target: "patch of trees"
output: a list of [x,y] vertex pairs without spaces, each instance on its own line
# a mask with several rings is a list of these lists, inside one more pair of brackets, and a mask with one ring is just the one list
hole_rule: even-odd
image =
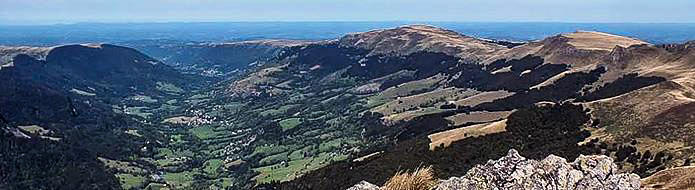
[[595,154],[604,154],[613,157],[616,164],[621,168],[626,165],[632,165],[632,170],[628,171],[637,174],[642,177],[647,177],[658,171],[662,170],[666,168],[665,163],[674,159],[673,154],[665,151],[661,151],[654,153],[649,150],[641,151],[635,146],[638,143],[634,140],[629,143],[616,143],[608,144],[600,142],[596,138],[586,144],[585,146],[595,150]]
[[121,188],[118,181],[114,175],[107,171],[103,164],[97,160],[97,154],[84,148],[36,137],[30,139],[18,138],[0,129],[0,189],[117,189]]
[[417,117],[416,118],[406,122],[398,125],[401,129],[398,133],[396,137],[397,141],[403,141],[414,138],[419,137],[425,136],[431,132],[437,130],[448,127],[452,122],[443,118],[455,114],[455,111],[446,111],[442,113],[433,114]]
[[301,69],[291,69],[296,71],[305,70],[319,64],[322,67],[313,71],[314,75],[322,76],[334,72],[358,61],[354,59],[356,55],[364,55],[368,51],[354,48],[339,47],[339,45],[335,43],[329,43],[327,44],[313,44],[305,46],[301,46],[288,48],[284,52],[279,55],[277,59],[282,60],[290,61],[292,67],[303,68]]
[[590,84],[598,80],[601,75],[605,72],[605,68],[601,67],[586,73],[582,72],[568,74],[549,85],[522,92],[519,92],[511,96],[493,101],[480,104],[473,108],[475,110],[498,111],[509,110],[526,107],[538,102],[544,101],[557,102],[562,101],[580,96],[580,92],[585,85]]
[[452,104],[446,103],[448,104],[444,104],[440,106],[440,109],[455,109],[458,107],[454,104]]
[[508,48],[511,48],[525,44],[524,42],[515,42],[503,40],[485,40],[488,42],[493,43],[504,46]]
[[616,80],[601,87],[600,88],[577,99],[579,101],[592,101],[612,97],[627,93],[631,91],[655,84],[666,80],[662,77],[650,76],[652,77],[639,76],[635,73],[631,73],[626,75],[625,75]]
[[364,62],[360,63],[354,63],[347,71],[347,75],[356,77],[367,80],[385,76],[399,71],[406,70],[414,72],[414,75],[391,79],[384,82],[381,87],[383,89],[398,85],[409,81],[422,79],[430,77],[442,72],[446,72],[450,68],[456,66],[460,62],[458,58],[441,53],[427,52],[417,52],[404,56],[372,56],[366,57]]
[[538,56],[529,55],[525,56],[520,59],[515,59],[509,60],[503,59],[495,61],[486,67],[488,71],[493,71],[504,68],[505,67],[511,66],[510,70],[513,72],[523,72],[521,71],[532,69],[536,67],[541,65],[544,61],[543,57]]
[[[508,60],[504,59],[498,60],[486,66],[478,64],[461,64],[451,70],[447,70],[448,74],[453,75],[461,73],[458,78],[452,81],[454,86],[464,88],[473,88],[487,91],[504,90],[519,92],[523,92],[531,87],[569,69],[567,65],[553,64],[543,64],[544,60],[538,56],[533,56],[529,55],[519,59]],[[509,71],[494,73],[493,72],[509,66]]]

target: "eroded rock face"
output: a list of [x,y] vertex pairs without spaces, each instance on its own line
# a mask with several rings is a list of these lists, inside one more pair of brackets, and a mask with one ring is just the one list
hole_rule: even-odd
[[581,156],[571,163],[567,163],[565,159],[557,156],[551,155],[540,161],[527,159],[519,155],[517,151],[513,149],[509,151],[508,155],[497,160],[491,160],[484,165],[479,165],[471,169],[465,176],[459,177],[453,177],[447,180],[442,181],[436,189],[441,190],[468,189],[621,189],[639,189],[640,185],[640,179],[638,175],[634,174],[617,174],[617,167],[611,158],[604,156]]
[[[522,189],[555,190],[573,190],[596,189],[627,190],[640,189],[640,178],[637,174],[617,173],[617,167],[611,158],[606,156],[580,156],[574,162],[569,163],[563,158],[551,155],[540,161],[528,159],[521,156],[516,150],[512,149],[506,156],[496,160],[489,160],[485,165],[478,165],[468,171],[466,175],[461,177],[453,177],[449,179],[440,181],[439,185],[434,189],[439,190],[464,190],[487,189],[507,189],[511,190]],[[363,181],[348,190],[379,190],[376,186]]]

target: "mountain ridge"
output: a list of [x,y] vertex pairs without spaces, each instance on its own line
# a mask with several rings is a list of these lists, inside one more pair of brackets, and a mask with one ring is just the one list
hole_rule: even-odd
[[367,56],[374,55],[394,53],[398,55],[405,55],[419,51],[428,51],[445,53],[445,54],[473,60],[484,59],[485,54],[492,53],[507,48],[503,46],[460,34],[456,32],[428,25],[408,25],[390,29],[384,29],[358,33],[349,34],[339,38],[338,42],[340,45],[372,50]]

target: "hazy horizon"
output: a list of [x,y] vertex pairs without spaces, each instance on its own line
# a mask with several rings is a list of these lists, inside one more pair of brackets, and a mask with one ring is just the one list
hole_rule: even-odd
[[385,22],[399,21],[416,22],[523,22],[578,23],[693,23],[695,13],[689,9],[695,6],[695,1],[677,0],[660,1],[636,0],[628,3],[618,0],[591,0],[575,1],[533,0],[510,1],[498,0],[481,0],[463,1],[447,0],[423,2],[415,0],[358,2],[343,0],[330,1],[308,0],[287,2],[278,0],[246,1],[235,0],[231,1],[208,0],[202,1],[178,0],[160,0],[140,1],[130,0],[116,1],[94,0],[62,0],[58,1],[36,0],[0,0],[0,25],[37,25],[83,23],[156,23],[179,22]]
[[270,39],[321,40],[338,38],[348,33],[361,32],[377,29],[390,28],[412,24],[426,24],[451,30],[470,36],[491,39],[517,41],[528,41],[541,39],[553,35],[581,30],[587,30],[598,31],[637,38],[656,44],[679,43],[695,40],[695,24],[651,24],[629,23],[608,24],[604,23],[560,23],[538,22],[399,22],[392,22],[178,22],[156,23],[91,23],[71,24],[18,26],[0,25],[0,44],[7,45],[36,45],[47,46],[64,44],[101,42],[112,43],[152,39],[159,40],[194,41],[216,42]]
[[59,22],[15,23],[5,23],[0,20],[0,26],[50,26],[71,25],[94,24],[116,25],[121,24],[203,24],[208,23],[213,24],[236,23],[297,23],[406,23],[403,25],[416,25],[420,24],[425,25],[432,25],[428,23],[441,23],[464,24],[648,24],[681,24],[690,25],[695,24],[695,21],[691,22],[571,22],[549,21],[422,21],[400,20],[367,21],[344,21],[340,20],[324,21],[302,21],[298,20],[292,21],[218,21],[88,21],[66,22]]

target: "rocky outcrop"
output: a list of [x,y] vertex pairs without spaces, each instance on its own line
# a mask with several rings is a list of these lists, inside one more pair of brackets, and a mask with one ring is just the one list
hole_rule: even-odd
[[540,161],[527,159],[523,157],[515,150],[510,150],[507,156],[495,161],[489,161],[484,165],[479,165],[470,170],[464,177],[455,177],[442,181],[437,189],[442,190],[465,189],[639,189],[640,183],[640,178],[635,174],[617,174],[617,167],[611,158],[604,156],[581,156],[571,163],[567,163],[565,159],[557,156],[551,155]]
[[4,46],[0,46],[0,70],[4,67],[9,67],[14,66],[13,60],[15,56],[21,54],[26,55],[35,59],[40,60],[44,60],[48,53],[52,48],[50,47],[34,47],[22,46],[18,47]]
[[[441,181],[435,189],[440,190],[483,189],[554,189],[559,190],[582,189],[603,189],[626,190],[640,188],[640,177],[635,174],[623,174],[617,173],[617,168],[612,159],[606,156],[580,156],[574,162],[569,163],[563,158],[551,155],[542,160],[533,160],[522,157],[517,151],[512,149],[506,156],[496,160],[491,160],[483,165],[478,165],[470,170],[463,177],[454,177]],[[375,190],[380,189],[364,181],[350,188],[350,190],[362,190],[366,189]]]
[[381,188],[375,185],[365,181],[361,181],[361,182],[352,187],[351,187],[346,190],[378,190]]

